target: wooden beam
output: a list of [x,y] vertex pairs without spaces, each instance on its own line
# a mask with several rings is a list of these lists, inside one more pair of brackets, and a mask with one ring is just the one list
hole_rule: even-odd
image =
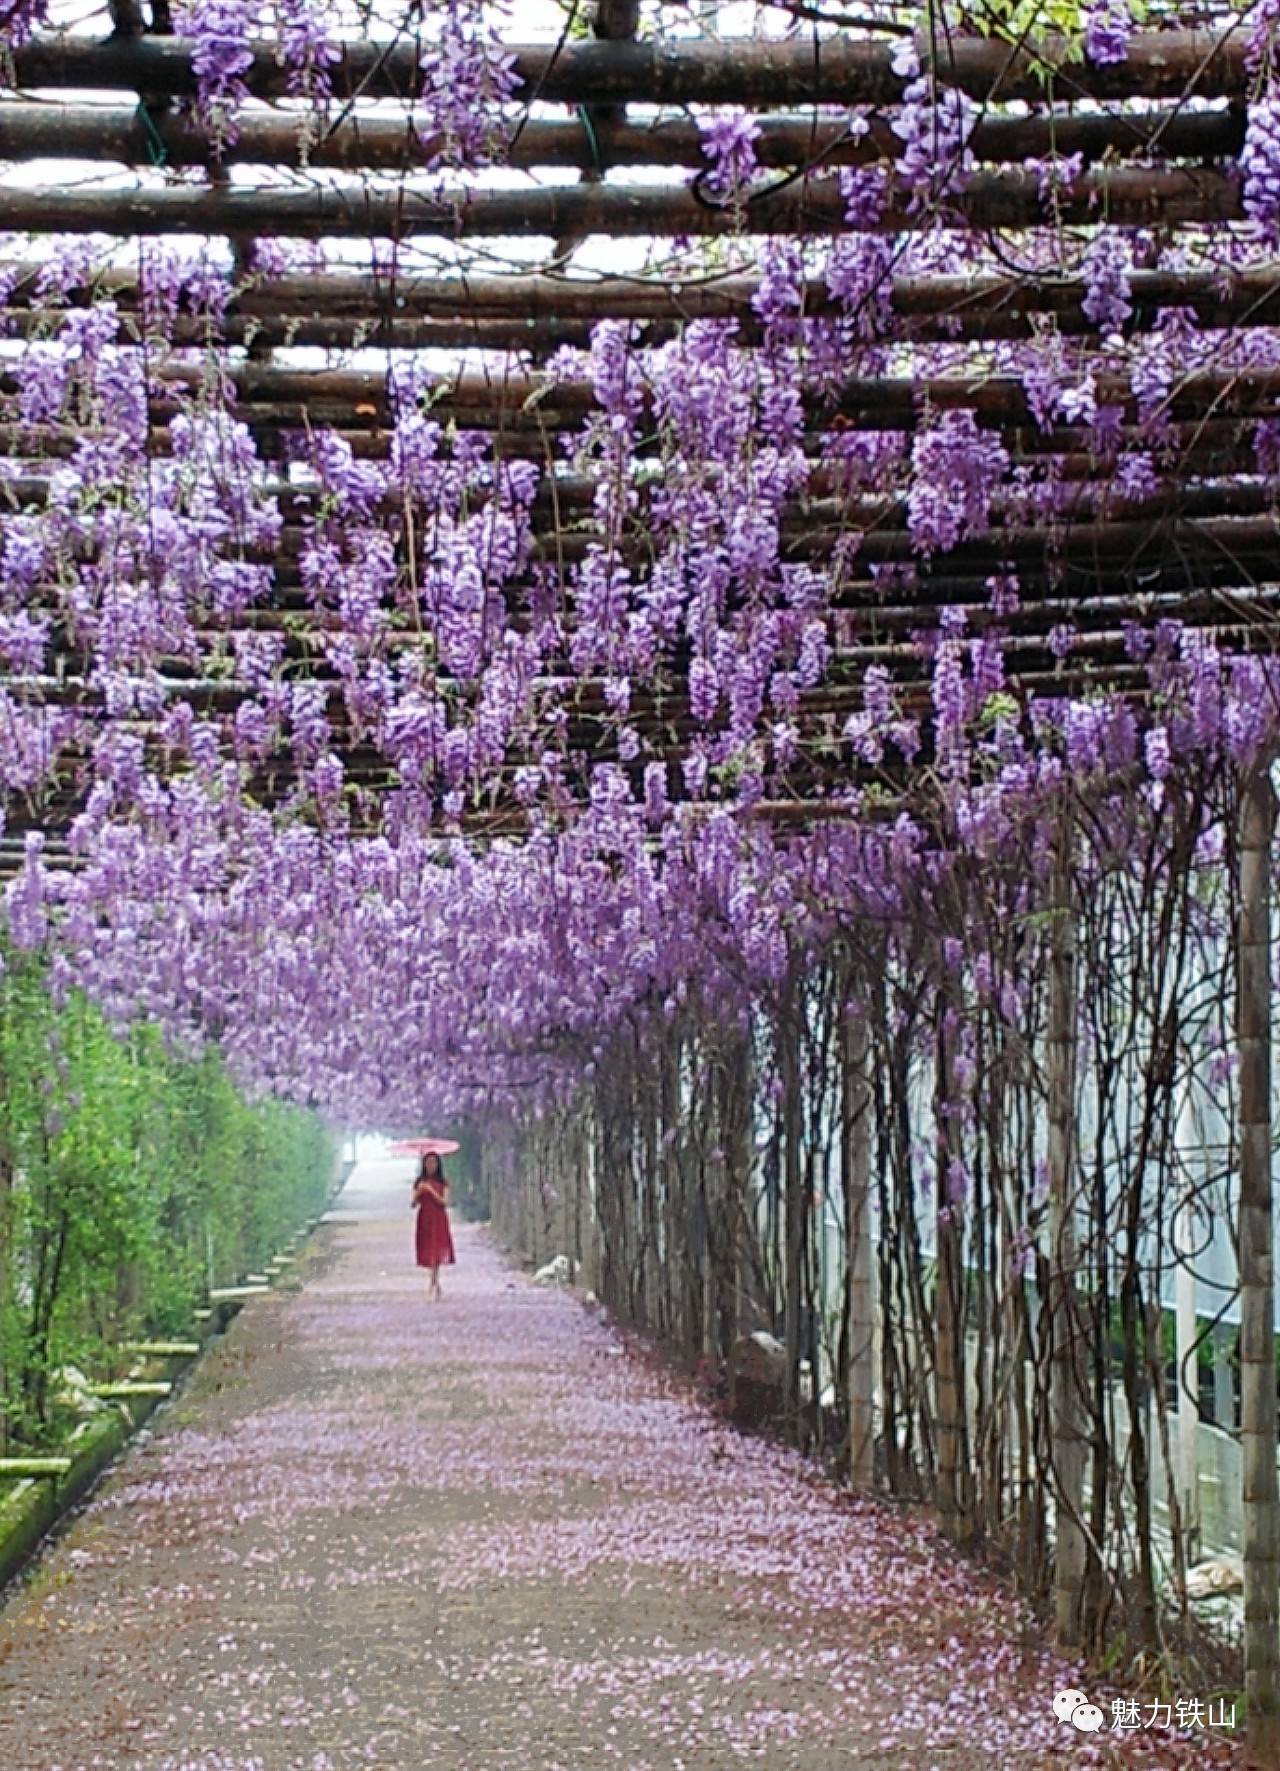
[[[151,168],[160,156],[166,168],[255,164],[297,168],[406,173],[422,169],[439,146],[428,115],[399,107],[383,115],[366,108],[338,116],[317,141],[294,114],[249,109],[239,120],[238,140],[219,150],[192,114],[150,113],[144,118],[135,106],[31,103],[0,99],[0,160],[75,159]],[[1244,117],[1239,111],[1190,112],[1182,105],[1148,105],[1120,115],[985,115],[978,119],[968,145],[978,163],[1020,163],[1029,158],[1080,155],[1085,163],[1157,153],[1165,160],[1235,158],[1244,144]],[[845,120],[801,115],[760,117],[754,150],[758,165],[770,169],[879,163],[901,157],[906,145],[887,116],[871,117],[865,135],[851,136]],[[607,165],[705,167],[703,133],[694,119],[674,114],[651,121],[606,126],[600,145]],[[514,168],[590,165],[592,153],[581,124],[538,117],[525,120],[503,159]]]
[[[810,395],[805,404],[812,418],[832,429],[846,429],[837,420],[855,419],[868,430],[914,428],[923,413],[968,409],[980,419],[1038,429],[1020,377],[979,372],[971,374],[860,378],[844,386],[833,401]],[[438,409],[495,430],[519,421],[543,431],[579,420],[598,408],[589,382],[552,378],[509,365],[492,370],[464,372],[433,387]],[[385,373],[347,370],[309,371],[271,365],[228,365],[225,373],[245,407],[259,406],[299,422],[322,406],[342,410],[347,424],[362,418],[375,425],[393,412]],[[1161,407],[1162,417],[1187,420],[1246,415],[1280,416],[1280,367],[1197,370],[1174,381]],[[1126,424],[1139,419],[1138,403],[1128,375],[1099,374],[1095,384],[1097,405],[1118,407]],[[197,387],[203,371],[168,363],[157,370],[157,380]],[[652,389],[644,382],[639,389],[648,405]],[[15,385],[5,376],[0,386]]]
[[[1021,377],[979,372],[970,374],[857,378],[844,385],[832,401],[812,393],[805,400],[806,417],[821,436],[856,427],[869,431],[911,430],[942,411],[971,410],[979,423],[1004,432],[1007,447],[1044,453],[1097,452],[1089,427],[1061,425],[1042,430],[1030,409]],[[395,413],[385,371],[304,370],[267,363],[226,364],[225,379],[236,391],[235,415],[251,426],[300,432],[319,423],[354,434],[385,432]],[[575,428],[597,407],[590,382],[551,378],[516,363],[466,371],[433,385],[433,410],[468,428],[535,434],[547,452],[557,431]],[[1222,429],[1223,419],[1280,416],[1280,368],[1194,371],[1174,382],[1159,408],[1161,453],[1169,453],[1182,441],[1237,440],[1238,430]],[[1117,408],[1121,435],[1117,446],[1155,447],[1128,376],[1099,373],[1095,383],[1097,405]],[[0,451],[30,458],[64,433],[71,440],[95,434],[90,427],[0,424]],[[152,415],[160,420],[183,408],[183,390],[198,388],[203,378],[201,368],[169,362],[157,367],[154,381],[174,388],[172,398],[160,392],[151,402]],[[18,379],[12,366],[0,374],[0,391],[17,392]],[[637,390],[650,408],[652,389],[642,381]],[[378,443],[384,452],[392,441],[388,433]],[[1180,436],[1176,424],[1190,427]]]
[[[899,101],[908,78],[893,69],[899,40],[864,38],[845,32],[820,38],[807,33],[786,39],[653,39],[637,42],[566,41],[553,45],[503,45],[514,60],[516,101],[552,103],[705,103],[771,107],[801,104],[892,104]],[[1020,48],[996,39],[950,37],[935,44],[925,32],[917,40],[922,62],[940,83],[989,104],[1044,100],[1047,68],[1055,68],[1054,89],[1065,98],[1162,98],[1244,96],[1248,34],[1238,27],[1221,33],[1174,30],[1133,34],[1125,61],[1102,65],[1076,58],[1075,46],[1049,36]],[[190,41],[176,37],[111,38],[97,43],[79,36],[42,34],[13,52],[14,71],[18,88],[65,88],[193,97],[197,91]],[[354,40],[343,43],[330,79],[336,96],[414,98],[423,88],[420,51],[413,41]],[[249,92],[258,98],[285,99],[290,76],[273,41],[256,43],[243,79]]]
[[[743,229],[730,208],[706,204],[688,186],[593,183],[508,190],[460,187],[451,193],[401,184],[380,188],[360,184],[271,187],[156,185],[128,189],[9,186],[5,193],[4,218],[7,230],[18,233],[92,233],[131,238],[164,235],[362,239],[559,238],[565,234],[627,238],[736,235]],[[1240,179],[1234,171],[1173,168],[1105,168],[1086,171],[1068,190],[1046,198],[1036,172],[1013,168],[975,173],[951,203],[959,225],[1004,229],[1096,224],[1101,214],[1114,226],[1143,227],[1245,220]],[[819,176],[781,186],[752,204],[748,217],[751,235],[834,235],[846,232],[845,203],[837,178]],[[934,210],[890,178],[888,204],[872,232],[892,235],[935,226]]]
[[[1099,465],[1094,480],[1077,484],[1050,521],[1031,524],[1024,520],[1025,504],[1002,493],[992,498],[987,536],[997,552],[1011,536],[1055,550],[1088,523],[1091,535],[1115,533],[1117,546],[1128,549],[1140,535],[1142,526],[1188,520],[1270,516],[1276,506],[1276,486],[1266,478],[1201,480],[1178,478],[1145,497],[1119,498]],[[840,468],[820,462],[812,464],[806,489],[788,499],[781,509],[783,545],[798,536],[819,537],[855,532],[868,538],[908,533],[905,486],[876,495],[839,494]],[[533,534],[546,540],[572,525],[582,538],[608,539],[593,513],[599,482],[589,474],[547,474],[529,505]],[[265,480],[257,490],[278,509],[283,524],[278,542],[269,549],[241,549],[238,558],[277,565],[297,559],[313,538],[313,523],[322,520],[323,490],[287,480]],[[0,508],[35,509],[46,507],[53,481],[49,475],[30,471],[0,480]],[[630,522],[648,536],[656,534],[649,514],[652,497],[662,495],[666,479],[659,471],[636,479]],[[398,543],[402,540],[403,498],[392,489],[375,513]],[[1265,544],[1267,530],[1252,525],[1222,531],[1225,543]],[[478,494],[469,507],[475,511],[490,500]],[[940,557],[954,566],[951,553]]]
[[[733,319],[740,343],[757,343],[765,331],[752,306],[760,284],[754,277],[724,275],[689,284],[622,279],[527,276],[427,279],[336,272],[258,280],[234,293],[221,316],[180,314],[171,325],[174,344],[317,345],[331,350],[371,345],[402,349],[475,349],[498,352],[545,351],[566,343],[585,348],[598,321],[611,318],[636,324],[641,343],[663,342],[691,319]],[[925,343],[1029,338],[1039,316],[1051,315],[1064,336],[1093,336],[1098,328],[1083,310],[1088,288],[1079,277],[1025,278],[978,274],[899,277],[887,280],[886,339]],[[1130,276],[1131,332],[1147,330],[1167,308],[1188,308],[1205,328],[1271,327],[1280,322],[1280,273],[1266,268],[1225,276],[1219,271],[1136,271]],[[58,322],[33,296],[39,266],[23,266],[0,318],[8,336],[50,336]],[[125,316],[124,337],[141,337],[137,276],[107,267],[67,303],[72,308],[106,297],[116,302]],[[807,281],[801,295],[806,318],[840,317],[844,311],[821,278]]]

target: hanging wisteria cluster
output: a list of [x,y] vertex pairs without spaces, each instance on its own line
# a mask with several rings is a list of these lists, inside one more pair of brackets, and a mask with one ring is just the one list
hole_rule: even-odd
[[[1123,342],[1125,270],[1102,235],[1086,254],[1084,304],[1130,381],[1136,425],[1098,397],[1098,356],[1056,334],[1002,349],[1004,375],[1050,442],[1064,419],[1091,437],[1093,479],[1080,486],[1064,453],[1020,463],[975,409],[916,410],[900,430],[829,429],[806,451],[823,386],[892,360],[826,320],[787,322],[803,305],[799,259],[768,253],[757,299],[768,321],[761,345],[744,347],[731,321],[692,321],[678,340],[646,350],[606,320],[586,357],[562,353],[545,380],[546,400],[584,409],[538,459],[450,421],[449,390],[424,369],[392,370],[386,453],[371,460],[350,431],[297,427],[270,461],[237,411],[233,364],[165,344],[179,312],[223,313],[234,286],[208,259],[145,250],[137,289],[147,348],[131,344],[116,300],[95,295],[79,244],[56,247],[32,293],[44,322],[13,359],[9,421],[19,436],[54,452],[41,479],[12,468],[0,566],[6,787],[11,805],[80,802],[66,827],[78,871],[49,873],[34,830],[26,875],[11,888],[10,925],[23,943],[65,932],[58,969],[181,1032],[241,1041],[245,1073],[281,1085],[270,1047],[286,1048],[313,1095],[358,1118],[444,1105],[534,1075],[573,1076],[582,1012],[602,1040],[601,990],[618,1014],[706,983],[713,952],[697,924],[731,931],[745,982],[779,975],[790,947],[822,941],[826,916],[863,903],[867,854],[877,856],[873,896],[886,916],[946,861],[933,842],[938,815],[955,852],[988,853],[1052,828],[1065,783],[1158,806],[1169,777],[1200,761],[1230,768],[1258,754],[1275,732],[1274,668],[1178,616],[1123,621],[1124,693],[1072,665],[1097,642],[1072,619],[1071,523],[1082,506],[1103,522],[1160,509],[1180,469],[1164,440],[1171,383],[1189,369],[1267,366],[1272,334],[1206,335],[1177,315]],[[1009,635],[1026,605],[1021,569],[1034,548],[1033,594],[1058,617],[1038,644],[1060,661],[1062,686],[1019,693]],[[802,836],[752,811],[808,800],[843,816]],[[465,843],[478,809],[518,810],[529,839]],[[1268,421],[1257,428],[1256,509],[1269,498]],[[915,347],[942,381],[967,347]],[[928,765],[929,811],[903,794],[906,767]],[[896,607],[922,596],[913,627],[897,639]],[[262,621],[287,582],[294,615]],[[838,880],[827,903],[811,887],[815,868]],[[902,530],[870,526],[896,505]],[[295,925],[307,954],[285,959]]]

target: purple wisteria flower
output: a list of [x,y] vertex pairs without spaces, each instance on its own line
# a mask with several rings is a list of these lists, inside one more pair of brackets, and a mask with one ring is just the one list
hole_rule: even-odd
[[1009,456],[995,433],[981,430],[971,409],[948,411],[918,433],[912,451],[912,483],[908,498],[908,526],[919,551],[925,554],[952,549],[961,540],[987,529],[991,497],[1008,470]]
[[48,24],[50,12],[50,0],[7,0],[0,8],[0,50],[14,50],[29,40],[35,32]]
[[703,118],[700,123],[702,149],[709,166],[708,189],[728,201],[740,200],[749,187],[758,169],[755,145],[761,136],[757,119],[749,112],[734,111]]
[[1121,63],[1127,60],[1134,24],[1129,0],[1092,0],[1085,10],[1085,52],[1088,59],[1101,66]]
[[253,63],[252,41],[257,18],[256,0],[187,0],[178,13],[180,28],[192,41],[192,67],[196,77],[198,111],[216,146],[229,147],[238,137],[238,112],[249,94],[244,80]]
[[1255,221],[1268,244],[1274,246],[1280,238],[1280,98],[1269,91],[1248,106],[1246,133],[1240,162],[1243,179],[1242,205],[1247,215]]
[[1083,272],[1086,290],[1082,303],[1084,313],[1104,333],[1121,332],[1132,313],[1130,286],[1131,259],[1128,246],[1123,235],[1110,229],[1100,229],[1085,254]]
[[479,0],[468,0],[467,4],[453,7],[445,13],[438,32],[424,42],[420,58],[422,95],[417,126],[428,166],[476,167],[501,160],[506,150],[506,125],[503,108],[518,86],[514,57],[500,46],[492,21]]
[[331,28],[332,11],[323,0],[277,0],[279,11],[280,50],[289,77],[288,84],[290,93],[323,104],[332,94],[330,70],[340,60],[340,50]]

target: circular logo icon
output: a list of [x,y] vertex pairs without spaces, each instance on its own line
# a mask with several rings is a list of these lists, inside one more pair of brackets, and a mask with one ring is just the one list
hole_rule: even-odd
[[1071,1720],[1074,1712],[1077,1708],[1088,1703],[1087,1695],[1081,1690],[1068,1689],[1058,1693],[1053,1701],[1053,1709],[1058,1718],[1064,1722]]
[[1097,1706],[1088,1702],[1083,1702],[1072,1711],[1070,1719],[1076,1728],[1085,1732],[1099,1731],[1102,1727],[1104,1718],[1102,1710]]

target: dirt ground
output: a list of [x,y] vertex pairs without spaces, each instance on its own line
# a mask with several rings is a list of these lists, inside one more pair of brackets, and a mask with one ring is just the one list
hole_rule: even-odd
[[1053,1715],[1054,1693],[1089,1681],[1046,1651],[1033,1619],[939,1543],[923,1517],[841,1496],[786,1450],[732,1434],[651,1361],[627,1352],[601,1316],[510,1271],[478,1230],[461,1226],[443,1302],[429,1303],[414,1261],[404,1164],[360,1168],[337,1207],[350,1221],[321,1227],[297,1273],[303,1284],[251,1302],[0,1612],[0,1766],[6,1771],[357,1771],[507,1771],[706,1771],[752,1763],[778,1771],[1029,1771],[1080,1764],[1167,1768],[1240,1764],[1225,1730],[1114,1732],[1109,1698],[1102,1732],[1087,1735]]

